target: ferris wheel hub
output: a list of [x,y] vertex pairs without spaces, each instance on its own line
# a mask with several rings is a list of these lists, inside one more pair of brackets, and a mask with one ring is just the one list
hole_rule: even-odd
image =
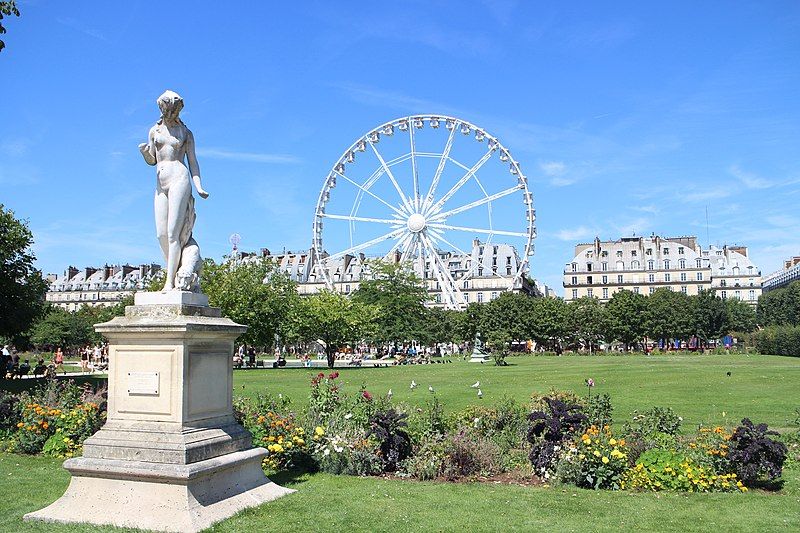
[[422,214],[418,213],[414,213],[408,218],[407,223],[408,230],[414,233],[418,233],[424,229],[426,225],[426,219]]

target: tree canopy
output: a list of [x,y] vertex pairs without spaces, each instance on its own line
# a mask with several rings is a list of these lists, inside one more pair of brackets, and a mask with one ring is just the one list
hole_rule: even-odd
[[221,308],[223,315],[237,322],[248,326],[248,331],[239,338],[245,343],[262,347],[273,346],[276,334],[285,338],[288,334],[289,313],[299,298],[295,283],[284,273],[279,271],[272,262],[267,259],[258,258],[253,260],[241,261],[230,261],[218,264],[207,258],[205,262],[202,277],[203,292],[208,295],[210,305]]
[[342,346],[348,343],[356,343],[373,334],[379,312],[377,307],[345,296],[339,293],[323,291],[296,302],[291,317],[291,330],[293,338],[306,342],[323,341],[329,367],[333,369],[336,351]]
[[359,287],[352,295],[353,299],[365,304],[377,306],[380,311],[373,338],[378,342],[404,343],[424,337],[427,329],[426,322],[428,315],[424,305],[428,298],[428,293],[421,279],[405,264],[377,260],[368,262],[369,278],[360,283]]
[[0,204],[0,337],[13,337],[27,330],[42,311],[44,306],[44,296],[47,290],[47,283],[34,265],[35,257],[31,249],[33,242],[33,236],[26,222],[16,219],[13,212]]
[[758,316],[758,323],[763,326],[795,325],[800,325],[800,281],[796,281],[791,283],[787,286],[764,293],[759,297],[757,314]]
[[647,299],[643,295],[626,290],[623,290],[615,293],[606,305],[605,314],[606,321],[605,334],[606,340],[611,341],[615,340],[623,343],[627,351],[631,344],[643,338],[645,333],[644,313],[647,306]]
[[[15,0],[2,0],[0,3],[0,34],[5,34],[6,30],[2,22],[5,16],[9,16],[13,15],[19,17],[20,13],[16,5]],[[4,41],[0,38],[0,52],[6,47]]]

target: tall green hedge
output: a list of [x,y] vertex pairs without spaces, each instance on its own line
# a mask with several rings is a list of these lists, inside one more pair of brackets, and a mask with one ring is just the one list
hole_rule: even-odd
[[759,352],[763,354],[770,354],[800,357],[800,326],[771,326],[759,331],[756,335],[756,346]]

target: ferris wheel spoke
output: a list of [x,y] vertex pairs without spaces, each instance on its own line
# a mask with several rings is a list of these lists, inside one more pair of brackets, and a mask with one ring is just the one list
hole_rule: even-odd
[[383,219],[346,215],[342,215],[325,213],[321,213],[319,216],[327,218],[340,220],[344,220],[352,222],[368,222],[385,224],[396,225],[401,225],[405,223],[397,219]]
[[427,208],[432,204],[434,195],[442,174],[445,164],[449,158],[458,124],[454,124],[454,126],[451,130],[449,135],[438,165],[434,175],[425,200],[424,207]]
[[429,237],[422,235],[421,239],[432,256],[432,260],[436,263],[437,268],[434,269],[435,273],[438,273],[438,277],[445,278],[441,283],[442,288],[447,287],[447,291],[450,296],[452,304],[456,307],[463,305],[464,299],[456,282],[450,273],[449,269],[440,258],[434,246]]
[[453,215],[493,201],[503,197],[514,193],[524,187],[521,184],[513,187],[485,197],[470,203],[448,211],[439,213],[431,217],[431,221],[436,221],[443,220]]
[[500,230],[475,228],[449,225],[441,223],[430,223],[429,226],[436,229],[447,229],[456,231],[460,231],[493,235],[500,235],[518,237],[527,237],[529,234],[522,232],[516,232]]
[[413,200],[414,212],[417,212],[420,208],[420,201],[419,184],[417,164],[415,155],[416,153],[414,133],[414,126],[409,126],[408,130],[410,139],[412,176],[413,186]]
[[[391,209],[399,215],[403,216],[402,211],[387,202],[378,196],[368,189],[358,183],[347,176],[339,172],[334,172],[339,176],[347,181],[365,193],[368,194],[383,204]],[[381,174],[377,174],[379,175],[373,180],[371,177],[372,182],[370,185],[376,181]]]
[[400,259],[400,262],[404,264],[409,260],[409,255],[415,243],[416,238],[416,234],[408,234],[408,239],[403,248]]
[[404,232],[406,228],[400,228],[379,237],[352,247],[340,252],[327,256],[328,260],[344,256],[375,245],[392,238],[398,236]]
[[443,235],[441,231],[434,228],[428,228],[429,236],[435,241],[440,241],[449,246],[453,249],[459,253],[464,256],[470,256],[471,254],[466,252],[446,239]]
[[388,252],[384,256],[384,258],[389,258],[399,249],[400,249],[408,235],[406,234],[396,239],[396,242],[392,246]]
[[369,143],[369,144],[379,161],[384,171],[389,178],[393,185],[397,191],[404,205],[408,208],[410,208],[409,200],[408,199],[400,187],[398,183],[384,159],[380,153],[377,149],[374,143]]
[[437,213],[442,207],[463,185],[467,183],[472,176],[486,163],[494,152],[494,149],[491,149],[485,153],[478,162],[463,175],[453,187],[434,204],[428,211],[428,213]]

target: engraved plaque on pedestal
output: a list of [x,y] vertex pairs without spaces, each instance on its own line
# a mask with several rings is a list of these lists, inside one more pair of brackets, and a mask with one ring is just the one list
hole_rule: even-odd
[[129,395],[159,395],[159,372],[127,372],[128,377],[127,388]]

